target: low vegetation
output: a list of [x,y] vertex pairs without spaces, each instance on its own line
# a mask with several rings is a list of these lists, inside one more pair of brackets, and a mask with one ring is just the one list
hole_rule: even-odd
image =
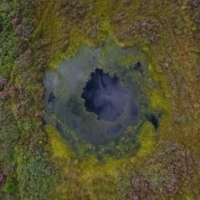
[[[198,0],[140,1],[124,0],[120,1],[80,0],[72,1],[68,0],[52,1],[38,0],[34,1],[28,0],[2,0],[0,4],[0,122],[0,199],[7,200],[16,200],[77,199],[100,199],[131,199],[135,200],[146,199],[187,199],[196,200],[199,196],[199,158],[200,154],[199,137],[200,83],[198,79],[200,75],[199,47],[200,41],[200,4]],[[85,160],[76,157],[63,139],[53,127],[44,126],[43,117],[45,112],[43,79],[45,70],[52,70],[58,66],[64,58],[74,55],[79,47],[84,44],[96,47],[102,46],[107,37],[111,37],[122,47],[130,46],[142,49],[148,58],[148,67],[151,75],[149,79],[149,88],[146,92],[152,109],[164,110],[157,131],[160,139],[156,140],[152,135],[156,132],[148,121],[142,129],[142,134],[138,139],[143,145],[136,156],[118,159],[107,156],[102,164],[93,154]]]

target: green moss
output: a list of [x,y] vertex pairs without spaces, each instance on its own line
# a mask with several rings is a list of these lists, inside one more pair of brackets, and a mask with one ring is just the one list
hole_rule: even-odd
[[18,182],[8,182],[8,180],[4,186],[3,191],[7,193],[11,193],[15,192],[18,188]]
[[137,154],[138,157],[141,157],[151,155],[151,153],[152,153],[154,149],[155,151],[157,141],[156,136],[157,133],[156,133],[154,128],[152,124],[148,122],[147,122],[143,125],[140,135],[138,137],[139,142],[140,140],[141,146],[139,152]]
[[189,194],[191,195],[188,195],[184,198],[187,200],[195,200],[194,196],[192,195],[194,194]]
[[46,127],[46,131],[49,139],[49,144],[54,157],[69,159],[72,157],[73,157],[73,153],[71,149],[68,147],[66,143],[60,135],[58,131],[52,126],[51,125],[47,125]]

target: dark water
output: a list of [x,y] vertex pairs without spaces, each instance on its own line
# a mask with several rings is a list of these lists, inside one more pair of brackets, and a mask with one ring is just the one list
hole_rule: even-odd
[[81,97],[85,100],[85,104],[86,110],[90,112],[94,112],[98,117],[98,120],[102,120],[114,122],[123,112],[125,106],[127,102],[126,94],[126,90],[120,85],[119,78],[115,76],[112,78],[107,74],[102,72],[104,71],[100,69],[96,69],[94,73],[91,74],[88,82],[87,82]]
[[52,92],[51,92],[48,98],[48,103],[53,103],[56,97],[55,96]]
[[152,124],[156,130],[159,126],[159,120],[157,116],[153,114],[149,114],[147,115],[146,116],[147,120],[151,123],[152,123]]
[[143,72],[142,66],[140,62],[137,62],[135,65],[134,70],[139,71],[142,76]]

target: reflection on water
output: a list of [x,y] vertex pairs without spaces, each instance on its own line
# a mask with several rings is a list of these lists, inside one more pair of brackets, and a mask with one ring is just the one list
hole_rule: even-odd
[[115,126],[110,126],[107,130],[107,134],[109,135],[118,133],[121,129],[122,127],[122,125],[113,125]]
[[90,77],[91,77],[90,81],[87,82],[81,97],[86,100],[85,101],[85,106],[88,112],[93,112],[98,115],[98,120],[104,120],[113,122],[121,115],[124,110],[125,105],[127,102],[126,94],[126,90],[120,85],[119,78],[115,76],[112,78],[107,74],[102,72],[104,71],[100,69],[96,69],[94,74],[93,72]]

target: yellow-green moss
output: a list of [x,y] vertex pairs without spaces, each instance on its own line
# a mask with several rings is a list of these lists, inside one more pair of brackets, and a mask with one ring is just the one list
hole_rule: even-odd
[[45,128],[48,136],[49,144],[51,147],[52,152],[54,157],[64,158],[66,159],[70,159],[73,155],[73,154],[72,150],[68,147],[66,143],[54,127],[50,125],[47,125]]
[[152,124],[148,122],[146,122],[143,126],[141,131],[138,137],[138,139],[141,145],[141,147],[138,152],[137,155],[139,157],[141,157],[151,154],[154,149],[155,149],[156,145],[156,143],[155,130]]

